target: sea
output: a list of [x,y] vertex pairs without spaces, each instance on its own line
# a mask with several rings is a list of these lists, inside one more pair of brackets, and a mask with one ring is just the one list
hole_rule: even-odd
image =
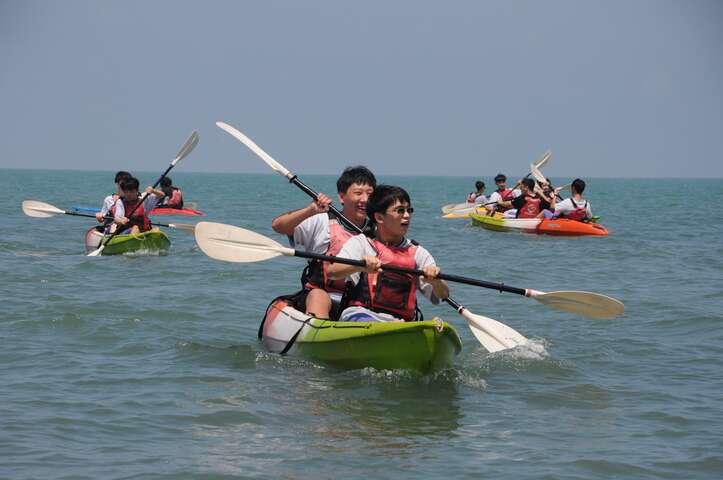
[[[284,256],[257,263],[225,263],[204,256],[189,233],[168,229],[173,244],[167,255],[85,257],[84,234],[96,221],[62,214],[51,218],[30,218],[21,211],[22,200],[41,200],[69,212],[74,206],[95,207],[114,189],[112,172],[0,170],[0,479],[480,479],[723,479],[723,234],[723,179],[587,179],[586,196],[610,236],[567,238],[487,231],[466,221],[441,218],[442,205],[463,202],[476,177],[379,177],[381,182],[401,185],[409,191],[415,209],[409,234],[431,252],[443,272],[542,291],[579,290],[611,295],[625,303],[625,315],[607,321],[555,310],[523,296],[451,283],[452,297],[473,312],[498,320],[528,337],[534,346],[490,354],[478,343],[462,317],[446,304],[420,303],[427,317],[441,317],[457,328],[464,347],[449,368],[431,373],[367,369],[341,370],[299,358],[266,353],[256,335],[266,305],[274,296],[296,291],[304,260]],[[307,205],[310,198],[276,174],[213,174],[177,172],[171,176],[206,217],[156,217],[160,221],[191,223],[201,220],[237,225],[285,243],[270,227],[274,216]],[[329,194],[335,191],[335,176],[300,175],[305,184]],[[152,184],[159,173],[137,173],[143,184]]]

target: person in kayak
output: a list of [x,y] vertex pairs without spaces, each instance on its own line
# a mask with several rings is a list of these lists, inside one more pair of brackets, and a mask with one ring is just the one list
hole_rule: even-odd
[[535,193],[535,180],[529,178],[521,179],[521,188],[522,194],[509,201],[499,200],[498,204],[507,210],[511,212],[511,208],[516,210],[514,218],[545,218],[544,210],[554,210],[555,206],[555,196],[553,195],[549,198]]
[[[328,210],[332,200],[321,192],[316,201],[312,201],[307,207],[289,212],[276,217],[272,223],[273,231],[288,236],[292,246],[301,245],[309,252],[330,255],[336,255],[347,240],[357,234],[356,230],[334,217]],[[333,281],[328,275],[328,262],[311,261],[302,274],[301,280],[303,286],[301,291],[289,297],[296,308],[318,318],[335,319],[339,316],[337,309],[345,288],[344,280]],[[367,201],[376,186],[376,178],[370,170],[364,166],[346,167],[337,181],[337,194],[342,207],[342,214],[360,228],[368,228],[366,209]]]
[[123,171],[119,171],[115,174],[114,181],[116,188],[116,193],[106,196],[104,200],[100,211],[95,214],[97,221],[106,224],[103,226],[108,226],[112,221],[105,218],[107,215],[114,216],[114,211],[113,207],[121,195],[121,181],[126,178],[131,176],[130,172]]
[[[379,185],[369,199],[367,206],[367,217],[377,226],[373,239],[361,234],[350,238],[339,251],[339,257],[361,260],[367,265],[360,267],[336,263],[329,265],[329,276],[336,279],[346,278],[348,285],[342,305],[344,309],[340,317],[340,321],[411,321],[419,319],[416,298],[417,289],[434,304],[449,296],[449,289],[445,282],[436,278],[440,271],[430,253],[415,242],[406,238],[413,212],[409,195],[401,186]],[[423,277],[383,270],[383,264],[423,270]]]
[[577,178],[572,182],[571,187],[572,196],[556,204],[554,210],[554,217],[565,218],[581,221],[589,221],[592,217],[590,203],[581,196],[587,184],[581,179]]
[[521,190],[516,188],[519,184],[519,183],[513,188],[507,188],[506,183],[507,178],[504,174],[500,173],[494,177],[494,181],[497,188],[490,196],[485,206],[487,215],[491,216],[497,211],[503,212],[506,209],[499,203],[502,201],[510,201],[521,195]]
[[[149,186],[145,189],[146,194],[145,198],[140,206],[136,207],[142,198],[139,192],[139,182],[137,178],[130,176],[121,181],[121,197],[116,202],[114,206],[115,210],[113,225],[111,227],[110,234],[115,231],[113,227],[121,229],[120,234],[133,234],[151,230],[151,225],[148,214],[158,203],[164,196],[163,191],[155,189]],[[130,218],[125,217],[126,213],[130,214],[133,212]]]
[[467,203],[474,204],[485,204],[488,200],[484,193],[486,187],[484,182],[478,179],[475,184],[476,191],[470,193],[467,197]]
[[172,180],[168,177],[164,177],[161,181],[161,190],[164,192],[165,196],[160,206],[167,208],[183,209],[183,204],[184,206],[182,191],[177,187],[172,184]]

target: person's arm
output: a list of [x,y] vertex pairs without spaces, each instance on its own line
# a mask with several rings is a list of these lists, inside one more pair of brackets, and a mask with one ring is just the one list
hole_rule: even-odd
[[289,212],[283,214],[275,218],[272,222],[272,229],[276,232],[283,235],[292,236],[296,227],[306,219],[320,213],[324,213],[329,211],[329,207],[331,203],[331,199],[321,192],[316,201],[312,201],[307,207]]
[[357,279],[353,278],[353,275],[361,272],[376,273],[380,271],[381,263],[380,259],[375,256],[373,250],[369,247],[368,240],[362,235],[358,235],[347,240],[338,254],[339,257],[365,261],[366,267],[355,266],[338,263],[330,263],[327,273],[331,279],[341,279],[352,276],[351,280],[356,283]]
[[427,250],[419,246],[415,255],[415,260],[416,268],[421,270],[426,274],[422,277],[419,277],[418,282],[419,290],[434,304],[438,304],[441,299],[449,298],[449,288],[446,282],[437,278],[440,272],[440,268],[436,264],[435,260]]

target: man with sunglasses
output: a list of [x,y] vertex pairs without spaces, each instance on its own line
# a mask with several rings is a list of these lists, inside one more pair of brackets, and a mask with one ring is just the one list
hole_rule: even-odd
[[[449,289],[445,282],[436,278],[440,271],[430,253],[415,242],[406,238],[414,210],[407,192],[399,186],[379,185],[368,199],[366,212],[368,217],[377,227],[373,239],[360,235],[349,239],[338,253],[339,257],[363,260],[367,266],[360,267],[335,263],[329,266],[330,278],[345,279],[353,285],[348,287],[341,305],[345,307],[339,319],[343,321],[411,321],[419,319],[416,304],[417,289],[434,304],[449,296]],[[390,265],[424,271],[423,277],[383,270],[383,265]]]

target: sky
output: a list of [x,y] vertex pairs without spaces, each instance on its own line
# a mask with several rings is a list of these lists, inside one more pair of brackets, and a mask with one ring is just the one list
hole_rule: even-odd
[[0,0],[0,168],[163,171],[192,130],[198,130],[201,142],[182,167],[187,172],[271,173],[268,167],[242,145],[214,125],[220,119],[241,130],[287,168],[298,173],[336,174],[346,165],[365,164],[380,175],[489,176],[501,172],[518,176],[548,149],[554,154],[544,173],[552,177],[723,177],[723,2],[716,0],[594,0],[378,1],[313,0],[155,1]]

